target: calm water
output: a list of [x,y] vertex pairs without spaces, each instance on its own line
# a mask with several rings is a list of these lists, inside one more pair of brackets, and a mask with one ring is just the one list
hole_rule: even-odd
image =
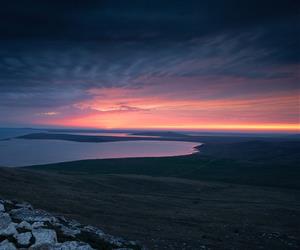
[[149,157],[170,156],[191,154],[196,150],[193,148],[201,143],[168,141],[131,141],[115,142],[93,143],[72,142],[59,140],[37,140],[11,139],[13,140],[0,141],[0,166],[14,166],[18,167],[23,166],[42,164],[89,159],[121,158],[130,157]]

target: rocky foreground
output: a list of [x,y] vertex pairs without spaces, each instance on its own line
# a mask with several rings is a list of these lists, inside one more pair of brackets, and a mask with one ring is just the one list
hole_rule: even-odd
[[105,250],[138,250],[144,248],[135,242],[126,240],[106,234],[101,230],[92,226],[83,225],[73,220],[69,220],[62,216],[55,216],[42,210],[34,209],[29,203],[21,203],[5,200],[0,200],[0,250],[30,249],[31,250],[90,250],[94,249]]

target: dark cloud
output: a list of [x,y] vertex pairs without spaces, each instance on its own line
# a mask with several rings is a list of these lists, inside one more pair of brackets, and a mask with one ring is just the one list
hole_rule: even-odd
[[0,34],[3,39],[30,38],[60,39],[97,40],[116,40],[159,39],[185,39],[193,37],[198,37],[226,30],[241,29],[248,27],[267,25],[275,20],[284,19],[292,19],[298,14],[299,2],[295,0],[263,0],[241,1],[237,0],[183,1],[179,0],[167,1],[156,0],[152,1],[144,0],[125,0],[75,1],[61,0],[63,1],[29,0],[25,1],[19,0],[2,1],[0,12],[1,19],[0,26]]
[[[223,79],[243,79],[243,84],[237,85],[234,90],[220,93],[223,97],[246,94],[250,92],[291,91],[299,89],[296,66],[299,62],[299,2],[295,0],[261,0],[246,1],[234,0],[186,1],[106,0],[101,1],[33,0],[21,1],[12,0],[1,2],[0,13],[0,105],[2,114],[8,114],[8,108],[25,109],[38,109],[38,113],[53,114],[46,109],[61,108],[72,113],[76,113],[72,105],[93,97],[89,90],[95,88],[113,87],[132,88],[142,88],[146,85],[158,85],[170,79],[194,79],[215,78],[208,83],[195,80],[194,85],[200,89],[204,89],[211,85],[219,86]],[[119,107],[124,111],[139,111],[141,108],[124,105]],[[172,81],[168,87],[172,90]],[[224,81],[224,85],[232,83]]]
[[[91,98],[88,90],[94,88],[112,87],[135,88],[142,88],[146,85],[158,85],[158,92],[160,88],[159,85],[171,78],[179,80],[186,78],[196,79],[208,77],[221,78],[227,77],[236,78],[244,78],[249,80],[245,84],[237,86],[235,92],[222,93],[223,96],[241,95],[247,93],[254,80],[282,79],[284,83],[277,81],[271,84],[256,86],[256,91],[285,90],[297,89],[298,85],[294,69],[290,65],[286,68],[281,69],[281,64],[273,63],[273,50],[259,49],[252,45],[261,36],[248,33],[240,36],[224,35],[203,39],[191,40],[170,44],[166,46],[146,45],[140,42],[123,44],[118,43],[101,46],[95,43],[80,43],[64,45],[60,43],[31,43],[24,49],[18,51],[19,41],[14,46],[10,43],[10,49],[0,50],[3,55],[0,59],[0,104],[9,107],[13,106],[26,107],[59,107],[76,103]],[[207,88],[208,84],[218,86],[220,81],[200,82],[195,81],[194,85],[201,89]],[[240,42],[248,39],[248,46],[241,47]],[[230,83],[224,82],[224,86]]]

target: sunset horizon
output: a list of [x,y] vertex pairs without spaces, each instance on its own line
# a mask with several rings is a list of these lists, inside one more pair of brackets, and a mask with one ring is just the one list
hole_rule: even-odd
[[[42,4],[34,1],[27,11],[23,4],[9,8],[2,16],[7,19],[8,27],[0,25],[1,36],[0,59],[0,126],[17,126],[23,124],[31,125],[99,128],[172,129],[187,129],[296,132],[300,131],[300,70],[297,33],[298,29],[296,8],[291,8],[288,3],[274,3],[270,13],[268,1],[258,10],[255,2],[244,4],[229,4],[232,8],[226,8],[225,2],[219,2],[219,9],[212,3],[203,4],[193,1],[186,5],[177,0],[172,4],[158,2],[151,4],[146,2],[121,4],[121,13],[117,3],[109,2],[102,3],[92,2],[88,4],[78,3],[72,5],[53,3]],[[29,30],[25,33],[21,26],[16,25],[17,19]],[[40,16],[39,9],[46,15]],[[297,5],[291,0],[290,6]],[[31,19],[24,18],[28,14]]]
[[300,0],[37,0],[1,0],[0,21],[0,250],[163,250],[300,250],[300,243],[300,6]]

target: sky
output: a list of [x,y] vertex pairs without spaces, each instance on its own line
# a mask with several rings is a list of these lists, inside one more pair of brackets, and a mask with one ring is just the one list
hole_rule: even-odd
[[251,131],[300,132],[300,53],[299,49],[300,5],[298,0],[211,0],[207,1],[191,0],[87,0],[83,1],[55,0],[11,0],[1,2],[0,15],[0,127],[42,127],[68,127],[118,129],[184,129],[214,131]]

